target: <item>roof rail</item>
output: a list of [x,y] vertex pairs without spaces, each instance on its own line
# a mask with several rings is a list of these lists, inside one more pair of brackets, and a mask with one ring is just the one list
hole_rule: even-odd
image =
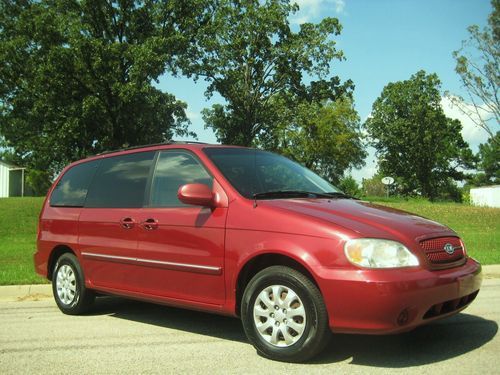
[[143,148],[150,147],[166,145],[179,144],[209,144],[205,142],[191,141],[178,141],[172,140],[172,141],[150,144],[142,145],[138,145],[120,149],[106,151],[96,154],[96,156],[99,156],[117,152],[125,151]]

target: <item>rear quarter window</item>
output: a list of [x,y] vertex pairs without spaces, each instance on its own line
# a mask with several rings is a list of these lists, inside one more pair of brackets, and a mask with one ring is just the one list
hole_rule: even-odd
[[60,207],[83,207],[88,191],[89,186],[99,166],[100,160],[96,160],[79,164],[78,164],[70,168],[62,177],[58,182],[51,195],[50,200],[50,205]]

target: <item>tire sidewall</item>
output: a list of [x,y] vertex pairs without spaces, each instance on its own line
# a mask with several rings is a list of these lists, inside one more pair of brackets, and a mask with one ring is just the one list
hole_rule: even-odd
[[[67,314],[74,314],[79,313],[81,303],[82,299],[82,291],[84,283],[82,271],[76,258],[74,255],[67,254],[63,254],[58,260],[54,268],[52,280],[52,286],[54,298],[58,306],[61,311]],[[57,274],[60,268],[65,265],[68,265],[72,270],[75,275],[75,279],[76,283],[75,288],[75,297],[71,304],[65,304],[61,301],[57,292]]]

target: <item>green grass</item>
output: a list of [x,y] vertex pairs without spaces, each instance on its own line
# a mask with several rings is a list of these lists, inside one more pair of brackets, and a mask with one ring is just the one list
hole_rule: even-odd
[[24,198],[0,198],[0,285],[22,284],[43,283],[47,281],[35,273],[34,269],[33,258],[36,248],[36,236],[38,216],[43,202],[43,198],[36,198],[26,197]]
[[[483,264],[500,264],[500,209],[472,207],[467,205],[452,203],[432,203],[419,199],[408,200],[396,198],[372,198],[368,200],[384,205],[412,212],[447,225],[456,231],[464,240],[470,255],[477,259]],[[38,217],[44,198],[0,198],[0,285],[43,283],[48,282],[35,273],[33,263],[33,257],[36,247],[36,233]]]

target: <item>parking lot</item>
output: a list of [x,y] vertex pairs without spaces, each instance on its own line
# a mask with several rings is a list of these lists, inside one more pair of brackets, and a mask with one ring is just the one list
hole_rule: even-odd
[[0,301],[0,374],[37,373],[42,374],[63,373],[105,374],[112,373],[245,373],[398,373],[403,370],[407,373],[499,373],[498,357],[500,342],[497,333],[500,320],[500,278],[485,279],[479,298],[466,310],[457,316],[422,327],[412,332],[394,336],[335,335],[326,351],[313,362],[306,364],[288,364],[270,361],[259,357],[246,339],[239,320],[225,317],[108,297],[99,299],[91,314],[84,316],[65,316],[60,312],[51,298],[30,298],[20,301]]

